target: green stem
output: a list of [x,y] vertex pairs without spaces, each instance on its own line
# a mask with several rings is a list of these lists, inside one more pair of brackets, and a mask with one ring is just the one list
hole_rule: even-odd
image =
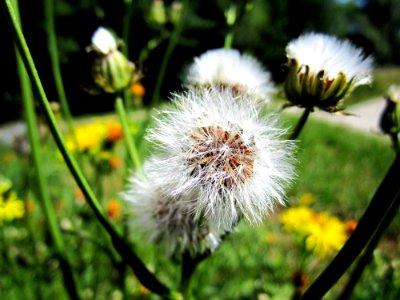
[[74,136],[74,129],[72,116],[69,108],[67,99],[63,83],[60,67],[56,34],[55,30],[54,7],[54,0],[45,0],[44,5],[45,27],[48,39],[47,44],[48,49],[50,56],[51,63],[55,84],[63,116],[67,123],[68,128],[70,133]]
[[186,17],[186,13],[188,9],[189,0],[182,0],[182,11],[180,19],[178,23],[175,27],[170,38],[166,51],[161,64],[156,82],[151,100],[151,106],[156,106],[160,99],[160,94],[161,88],[166,72],[167,67],[173,51],[177,44],[182,31],[184,22]]
[[125,138],[125,142],[127,147],[128,153],[132,162],[138,169],[141,173],[143,173],[141,161],[137,151],[135,143],[131,136],[128,123],[126,114],[121,97],[117,97],[116,99],[115,106],[116,111],[120,121]]
[[359,260],[353,272],[342,293],[338,299],[343,300],[349,299],[350,296],[356,284],[360,278],[364,270],[371,260],[373,253],[377,246],[384,232],[388,227],[398,212],[400,203],[400,193],[398,193],[391,206],[384,218],[380,224],[371,240],[368,245],[367,248]]
[[304,111],[296,126],[291,135],[289,138],[289,139],[293,140],[297,139],[303,128],[308,118],[308,117],[313,110],[313,108],[311,107],[306,107]]
[[233,38],[233,34],[232,30],[229,30],[225,37],[224,44],[224,48],[226,49],[230,49],[232,48]]
[[376,229],[380,224],[389,208],[399,193],[400,187],[398,184],[398,175],[400,171],[400,154],[395,159],[393,163],[379,187],[353,233],[337,255],[328,266],[304,293],[300,299],[321,299],[325,294],[345,272],[355,260],[372,237]]
[[39,102],[44,112],[54,139],[72,175],[85,196],[89,205],[102,226],[107,231],[111,238],[115,248],[119,253],[123,259],[132,269],[138,278],[144,286],[153,292],[168,298],[171,294],[170,290],[159,281],[146,267],[136,254],[126,243],[110,223],[106,219],[99,203],[76,161],[67,148],[59,128],[57,124],[41,82],[36,68],[11,4],[10,0],[4,0],[0,2],[11,32],[22,58],[31,80],[37,89],[39,94]]
[[[21,86],[22,97],[24,110],[27,126],[28,136],[31,149],[31,154],[33,162],[35,175],[37,182],[38,195],[42,202],[44,212],[49,228],[52,240],[56,249],[67,290],[71,299],[79,299],[77,290],[71,266],[66,258],[65,244],[61,234],[54,208],[51,202],[47,185],[43,169],[43,156],[41,152],[39,136],[34,104],[32,88],[27,73],[20,55],[19,55],[16,48],[17,65]],[[17,17],[19,20],[18,5],[16,0],[14,0],[14,6],[17,13]]]

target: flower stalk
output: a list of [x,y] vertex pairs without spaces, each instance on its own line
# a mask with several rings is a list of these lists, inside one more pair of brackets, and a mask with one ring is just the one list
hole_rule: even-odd
[[127,116],[124,108],[123,101],[121,97],[117,96],[116,99],[115,104],[115,108],[119,119],[121,123],[123,133],[125,137],[125,141],[128,153],[130,157],[131,161],[134,165],[139,171],[141,173],[143,173],[142,164],[134,141],[131,137],[131,136],[127,119]]
[[313,108],[312,107],[308,107],[306,108],[305,108],[301,117],[295,127],[289,138],[290,140],[294,140],[297,139],[301,132],[310,114],[313,110]]
[[30,78],[37,90],[39,95],[39,102],[44,112],[52,134],[59,149],[72,175],[85,196],[91,209],[100,223],[110,236],[115,248],[124,260],[133,270],[136,275],[145,287],[157,294],[161,295],[167,298],[171,298],[173,293],[155,277],[127,244],[105,217],[99,202],[88,183],[76,161],[66,146],[64,139],[57,124],[36,68],[15,14],[10,0],[1,1],[1,5],[15,42],[17,46]]

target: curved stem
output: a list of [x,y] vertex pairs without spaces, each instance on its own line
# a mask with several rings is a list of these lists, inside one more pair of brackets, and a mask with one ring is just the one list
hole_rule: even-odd
[[189,0],[182,0],[182,11],[180,19],[178,23],[175,27],[170,38],[168,45],[161,64],[156,82],[150,104],[153,106],[157,105],[160,99],[160,94],[161,88],[166,72],[167,67],[173,51],[177,44],[183,28],[184,21],[186,17],[186,13],[188,9]]
[[304,293],[300,299],[321,299],[325,294],[336,282],[352,264],[371,238],[384,217],[389,208],[400,191],[400,187],[398,183],[398,175],[400,171],[400,154],[395,159],[385,177],[379,187],[365,212],[360,220],[358,225],[353,233],[345,244],[336,256],[328,266]]
[[366,250],[360,258],[352,274],[343,291],[338,299],[340,300],[344,300],[348,299],[352,292],[356,284],[360,278],[364,270],[371,260],[373,253],[379,242],[384,232],[388,227],[398,212],[400,203],[400,193],[398,193],[391,206],[384,218],[378,227],[374,235],[368,245]]
[[91,209],[100,223],[110,236],[114,246],[123,259],[132,269],[138,278],[144,286],[153,292],[168,298],[171,297],[171,291],[165,286],[148,270],[144,264],[127,244],[110,223],[106,219],[99,203],[76,161],[67,148],[59,128],[57,124],[41,82],[28,47],[17,20],[13,9],[10,0],[4,0],[0,2],[8,23],[9,27],[22,58],[31,80],[37,89],[39,94],[39,102],[44,112],[54,139],[72,175],[85,196]]
[[[39,132],[37,122],[35,111],[32,88],[25,68],[21,57],[19,54],[17,49],[15,48],[18,72],[20,80],[22,97],[25,116],[27,127],[28,135],[31,151],[31,155],[33,162],[37,187],[38,197],[41,201],[44,214],[46,218],[49,228],[51,237],[55,247],[58,259],[63,275],[64,280],[70,299],[79,299],[78,293],[71,266],[66,257],[65,245],[53,206],[51,201],[49,192],[42,163],[43,157],[40,146]],[[19,18],[18,2],[14,0],[14,6],[18,20]]]
[[297,139],[303,128],[307,120],[309,115],[313,110],[313,108],[311,107],[307,107],[304,111],[295,128],[289,138],[289,139],[293,140]]

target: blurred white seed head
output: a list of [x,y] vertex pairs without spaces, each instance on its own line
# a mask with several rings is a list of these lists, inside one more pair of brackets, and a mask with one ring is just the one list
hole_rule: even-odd
[[238,93],[248,93],[254,96],[250,99],[265,100],[270,100],[271,95],[275,92],[270,73],[264,69],[260,62],[251,56],[246,54],[241,54],[238,50],[230,49],[216,49],[210,50],[195,58],[193,63],[189,68],[186,77],[186,83],[192,86],[213,87],[217,86],[229,88]]
[[106,55],[112,52],[117,50],[118,47],[117,42],[113,35],[112,35],[110,31],[109,31],[103,27],[99,27],[94,33],[91,40],[92,44],[91,45],[91,49],[102,55]]
[[157,168],[157,173],[166,187],[165,192],[172,197],[184,194],[196,194],[189,200],[185,201],[187,208],[197,216],[204,217],[216,223],[225,230],[230,230],[242,216],[252,223],[260,222],[264,216],[273,209],[276,203],[284,204],[285,187],[293,178],[292,154],[294,146],[292,141],[283,140],[281,137],[284,132],[278,125],[275,116],[261,117],[247,94],[243,95],[232,94],[231,90],[211,89],[190,89],[186,93],[173,95],[174,108],[164,111],[164,115],[157,120],[155,128],[149,132],[148,139],[155,143],[155,148],[161,155]]
[[390,85],[387,92],[387,96],[389,99],[389,100],[398,104],[400,104],[400,85],[397,85],[394,84]]
[[126,192],[122,194],[123,199],[127,201],[131,208],[134,215],[132,219],[132,224],[137,232],[141,231],[148,235],[149,241],[153,243],[160,243],[165,249],[168,255],[188,253],[193,256],[200,254],[208,250],[213,251],[219,246],[220,240],[220,235],[217,226],[204,219],[196,218],[193,212],[184,204],[191,201],[197,196],[189,193],[172,196],[167,194],[165,184],[162,177],[159,177],[158,168],[162,158],[154,157],[146,161],[144,168],[145,176],[138,174],[133,175],[129,180],[129,184]]
[[285,82],[285,91],[289,101],[296,105],[307,107],[317,106],[328,111],[335,111],[339,110],[338,103],[343,99],[357,86],[372,83],[372,74],[373,61],[372,57],[365,57],[362,49],[358,48],[347,40],[340,40],[335,37],[319,33],[307,33],[290,42],[286,48],[286,52],[288,60],[289,72],[288,76]]

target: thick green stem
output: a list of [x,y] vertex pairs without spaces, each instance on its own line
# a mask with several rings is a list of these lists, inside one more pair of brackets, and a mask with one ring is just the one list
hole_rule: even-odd
[[125,139],[124,139],[127,147],[128,153],[132,162],[141,173],[143,173],[141,161],[137,151],[135,143],[131,137],[131,136],[128,123],[126,114],[121,97],[117,97],[116,100],[115,104],[115,108],[121,124]]
[[184,22],[186,17],[186,13],[188,9],[189,0],[182,0],[182,11],[180,19],[178,23],[175,27],[170,38],[168,45],[161,64],[151,100],[151,105],[156,106],[160,99],[160,93],[162,84],[164,80],[168,64],[172,54],[179,40],[183,27]]
[[308,118],[308,117],[313,110],[313,108],[311,107],[306,107],[304,111],[296,126],[291,135],[289,138],[289,139],[293,140],[297,139],[301,132]]
[[353,233],[334,259],[322,273],[302,295],[301,299],[321,299],[325,294],[336,282],[350,266],[368,243],[398,194],[400,189],[398,182],[398,175],[400,172],[400,155],[398,155],[383,180]]
[[374,252],[384,232],[388,227],[398,213],[400,204],[400,193],[398,193],[391,206],[384,218],[380,224],[371,240],[368,245],[365,251],[360,258],[355,268],[352,273],[350,278],[345,287],[342,293],[338,299],[341,300],[345,300],[349,298],[356,284],[360,278],[364,270],[371,260]]
[[58,52],[57,41],[55,29],[54,8],[54,0],[45,0],[44,5],[45,27],[48,39],[47,44],[50,57],[53,74],[55,83],[56,89],[60,103],[62,114],[67,123],[68,127],[70,133],[74,135],[74,129],[72,116],[69,108],[67,99],[64,87],[60,68],[60,64]]
[[29,75],[31,80],[37,89],[39,96],[39,102],[43,110],[49,125],[50,130],[57,145],[70,171],[86,198],[90,206],[100,223],[110,236],[115,248],[124,260],[133,270],[143,285],[154,293],[167,297],[171,297],[171,293],[169,289],[160,282],[146,267],[124,240],[117,232],[111,224],[106,219],[99,203],[76,161],[69,151],[62,136],[61,132],[57,124],[38,74],[28,47],[17,20],[13,9],[10,0],[1,0],[1,5],[10,29]]
[[[63,274],[68,293],[71,299],[79,299],[77,290],[73,274],[72,269],[66,257],[65,244],[58,224],[56,215],[49,195],[48,185],[47,185],[42,163],[43,159],[40,146],[40,142],[34,104],[33,93],[29,79],[21,57],[16,48],[17,67],[20,80],[23,104],[27,127],[27,129],[34,169],[37,186],[37,190],[38,196],[41,200],[42,206],[49,228],[51,237],[54,244]],[[13,5],[17,14],[17,18],[19,19],[18,12],[18,2],[15,0]]]

